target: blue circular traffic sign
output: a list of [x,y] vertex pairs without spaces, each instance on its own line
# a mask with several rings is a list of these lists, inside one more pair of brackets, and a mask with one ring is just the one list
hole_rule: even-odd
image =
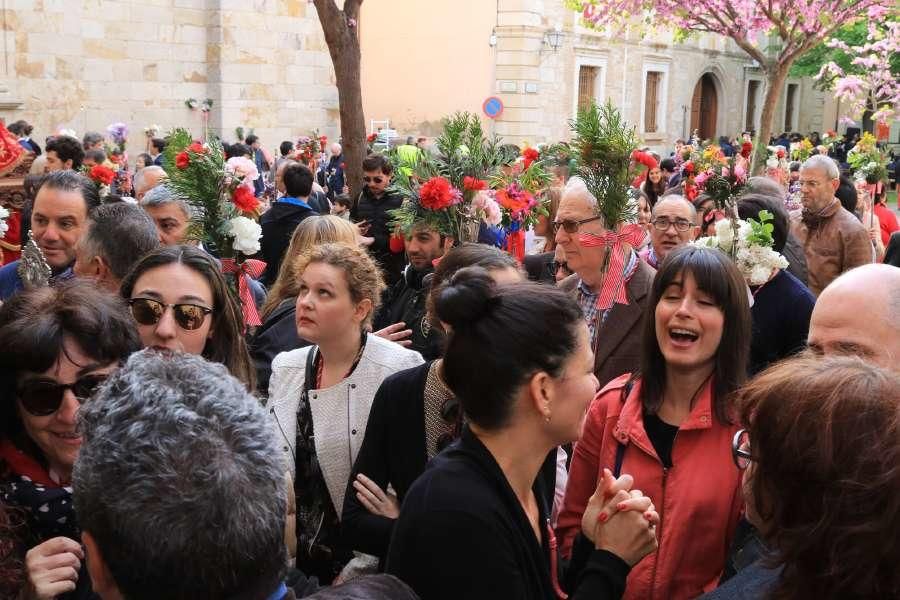
[[483,111],[486,116],[492,119],[498,118],[502,113],[504,109],[504,105],[501,99],[495,96],[492,96],[487,98],[483,104]]

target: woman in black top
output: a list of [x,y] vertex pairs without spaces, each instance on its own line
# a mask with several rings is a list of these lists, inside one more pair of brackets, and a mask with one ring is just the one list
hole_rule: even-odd
[[[383,382],[376,394],[367,424],[366,431],[345,495],[342,518],[342,536],[356,550],[384,558],[387,552],[394,521],[399,513],[399,506],[410,486],[425,469],[426,463],[460,435],[461,419],[458,402],[444,382],[441,371],[443,361],[439,359],[392,375]],[[483,267],[496,282],[520,282],[523,278],[514,259],[502,250],[481,244],[467,244],[453,249],[440,261],[429,284],[435,290],[461,268],[472,266]],[[551,463],[549,473],[551,483],[555,472]],[[432,318],[433,326],[441,326]],[[389,485],[394,493],[386,492]]]
[[[556,600],[562,593],[557,579],[556,548],[539,470],[550,450],[579,437],[587,407],[597,389],[587,329],[578,306],[562,290],[531,283],[496,285],[482,268],[462,268],[436,295],[435,308],[438,319],[452,327],[443,364],[443,376],[464,410],[468,422],[460,439],[435,459],[408,492],[394,529],[386,570],[407,582],[423,600],[501,598]],[[607,471],[591,501],[584,520],[584,533],[593,544],[581,544],[572,561],[573,598],[604,600],[621,596],[630,566],[656,547],[655,526],[659,519],[649,499],[634,491],[629,495],[630,479],[626,476],[614,482]]]

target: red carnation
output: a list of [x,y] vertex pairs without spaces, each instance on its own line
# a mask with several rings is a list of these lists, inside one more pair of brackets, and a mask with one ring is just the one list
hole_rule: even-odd
[[479,191],[487,189],[487,182],[474,177],[469,176],[465,176],[463,180],[463,188],[467,191]]
[[746,159],[749,159],[753,147],[751,142],[746,141],[742,143],[740,154]]
[[243,212],[253,212],[258,208],[259,203],[252,191],[247,187],[242,185],[237,188],[233,194],[232,200],[236,207]]
[[526,148],[522,153],[524,160],[524,168],[527,169],[529,168],[531,164],[539,158],[539,153],[536,149],[532,148]]
[[377,138],[377,134],[374,133],[367,136],[367,142],[371,143],[375,141]]
[[435,211],[445,209],[453,204],[454,197],[452,188],[450,183],[447,179],[440,177],[433,177],[422,186],[420,192],[420,204],[427,209]]
[[89,177],[95,181],[109,186],[114,180],[117,174],[111,169],[102,165],[94,165],[89,172]]
[[177,168],[182,170],[187,168],[190,164],[190,160],[187,152],[184,151],[177,154],[175,159],[175,163]]
[[783,147],[780,147],[776,152],[776,156],[780,159],[784,158],[786,153]]
[[326,151],[327,141],[327,136],[322,135],[324,136],[320,136],[319,140],[321,152],[325,152]]
[[398,254],[404,251],[405,247],[405,241],[403,237],[395,234],[390,236],[389,241],[389,248],[392,253]]
[[684,163],[683,168],[685,172],[691,175],[694,174],[695,170],[693,163],[691,161],[687,161],[689,162]]
[[194,142],[188,146],[187,150],[196,154],[202,154],[206,151],[202,144],[198,142]]

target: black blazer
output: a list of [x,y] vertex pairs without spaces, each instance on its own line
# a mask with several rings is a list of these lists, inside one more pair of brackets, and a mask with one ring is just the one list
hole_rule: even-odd
[[[372,514],[359,502],[352,484],[357,474],[362,473],[375,482],[384,490],[391,484],[402,505],[409,490],[418,477],[425,471],[428,463],[424,419],[424,392],[431,361],[392,375],[384,380],[376,393],[368,418],[365,435],[348,483],[341,519],[342,539],[355,550],[385,558],[396,520]],[[556,449],[548,455],[539,475],[542,480],[548,506],[552,505],[556,474]]]
[[[536,478],[533,490],[538,503],[543,538],[539,542],[525,513],[502,471],[489,451],[469,429],[465,428],[461,438],[433,460],[426,471],[409,490],[397,521],[387,560],[387,571],[408,583],[423,600],[471,600],[507,598],[521,600],[556,600],[550,569],[549,520],[542,479]],[[587,548],[588,557],[579,579],[577,591],[571,598],[599,600],[618,599],[622,594],[629,567],[612,553]]]

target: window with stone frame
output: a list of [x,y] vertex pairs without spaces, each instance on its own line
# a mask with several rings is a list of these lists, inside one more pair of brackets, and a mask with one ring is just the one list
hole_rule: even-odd
[[579,68],[578,91],[578,103],[577,105],[578,111],[587,110],[595,100],[595,95],[596,83],[600,67],[587,65],[581,65]]
[[661,84],[663,77],[663,73],[656,71],[647,71],[645,82],[644,130],[645,133],[656,133],[659,129],[659,117]]

